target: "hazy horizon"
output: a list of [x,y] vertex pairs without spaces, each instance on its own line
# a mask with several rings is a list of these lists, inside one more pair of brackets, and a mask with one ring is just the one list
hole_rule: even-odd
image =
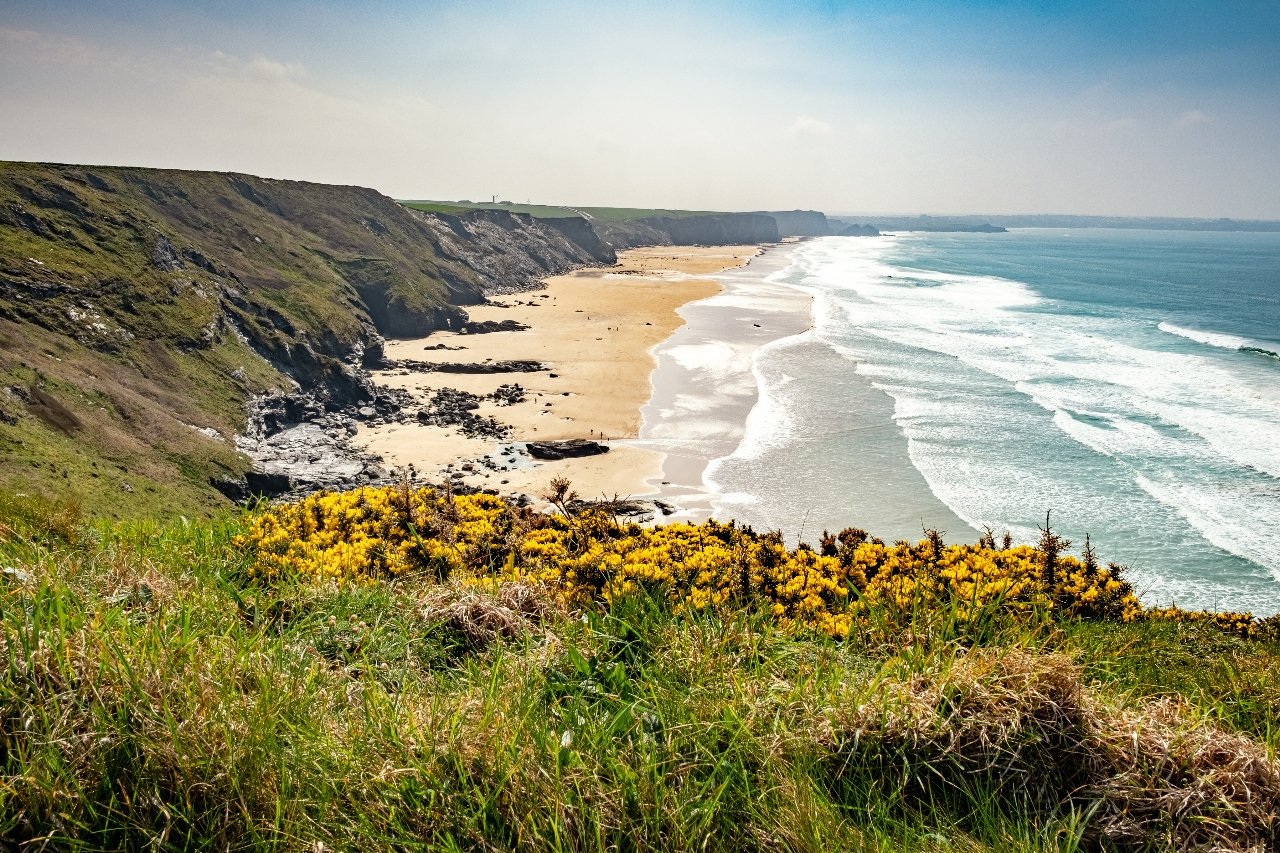
[[401,199],[501,199],[534,203],[742,210],[797,208],[899,215],[1022,214],[1280,219],[1280,97],[1280,4],[1265,2],[902,3],[776,2],[632,5],[574,2],[464,4],[375,0],[352,12],[336,2],[12,2],[0,11],[0,106],[10,118],[0,128],[0,159],[205,169],[371,187]]

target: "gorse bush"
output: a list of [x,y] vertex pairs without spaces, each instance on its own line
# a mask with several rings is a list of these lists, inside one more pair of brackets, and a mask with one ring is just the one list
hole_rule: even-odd
[[977,544],[946,545],[933,530],[918,543],[887,544],[856,529],[823,535],[818,551],[804,544],[789,550],[780,535],[715,521],[648,527],[616,518],[605,506],[543,515],[486,494],[461,494],[405,486],[316,494],[297,502],[276,506],[257,516],[240,543],[254,552],[253,574],[263,580],[304,577],[364,583],[420,572],[488,588],[507,582],[533,582],[554,587],[568,604],[610,603],[634,594],[654,596],[685,612],[732,606],[760,606],[791,631],[814,631],[838,639],[928,611],[961,623],[980,622],[993,614],[1046,614],[1127,622],[1141,619],[1208,621],[1237,634],[1252,636],[1275,628],[1246,614],[1189,612],[1173,608],[1143,609],[1119,565],[1099,566],[1089,544],[1082,560],[1058,552],[1065,542],[1044,527],[1050,547],[996,545],[990,534]]

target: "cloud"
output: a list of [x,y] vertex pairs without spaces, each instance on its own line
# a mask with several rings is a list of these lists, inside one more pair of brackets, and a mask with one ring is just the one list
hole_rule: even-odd
[[1211,121],[1210,117],[1198,109],[1186,110],[1178,116],[1173,123],[1173,126],[1177,128],[1189,128],[1208,123]]
[[280,81],[301,79],[307,77],[307,69],[300,63],[286,63],[261,56],[257,56],[246,64],[246,70],[252,75],[266,79]]
[[814,138],[828,136],[834,131],[829,123],[809,115],[802,114],[794,118],[787,129],[787,134],[794,137],[805,138]]

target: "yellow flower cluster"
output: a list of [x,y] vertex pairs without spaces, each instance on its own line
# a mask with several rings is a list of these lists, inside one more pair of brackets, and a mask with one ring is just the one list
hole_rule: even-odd
[[611,601],[643,591],[669,600],[677,609],[694,610],[755,603],[768,608],[786,626],[842,638],[874,615],[908,616],[925,611],[948,613],[963,622],[996,608],[1015,611],[1048,610],[1073,616],[1131,621],[1140,618],[1210,621],[1228,631],[1248,636],[1261,624],[1247,614],[1191,613],[1175,609],[1144,610],[1117,569],[1060,555],[1047,567],[1044,553],[1030,546],[943,545],[937,538],[887,545],[856,530],[823,536],[820,548],[786,548],[780,535],[715,521],[644,528],[590,508],[575,516],[535,513],[486,494],[455,495],[426,488],[389,487],[313,495],[295,503],[279,505],[255,517],[241,544],[254,548],[253,574],[265,579],[297,575],[360,583],[419,572],[442,578],[453,574],[486,585],[523,579],[554,585],[571,602]]
[[414,489],[389,487],[314,494],[294,503],[282,504],[256,516],[238,544],[254,548],[253,574],[266,580],[292,574],[360,583],[425,570],[444,578],[455,571],[488,565],[505,557],[503,527],[512,517],[504,500],[485,494],[449,496],[424,488]]
[[1142,615],[1145,619],[1189,623],[1208,623],[1227,633],[1249,638],[1275,637],[1280,635],[1280,617],[1275,616],[1260,620],[1249,613],[1233,612],[1189,611],[1174,607],[1144,609]]

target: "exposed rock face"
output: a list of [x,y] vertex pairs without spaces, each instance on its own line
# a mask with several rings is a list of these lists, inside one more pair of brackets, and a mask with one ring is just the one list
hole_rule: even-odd
[[564,234],[566,238],[589,254],[597,264],[612,264],[617,261],[614,252],[601,238],[590,222],[579,216],[572,217],[544,218],[537,220],[543,225],[554,229]]
[[807,210],[793,210],[791,211],[758,211],[762,215],[770,216],[775,220],[780,236],[784,237],[793,236],[827,236],[835,233],[823,212]]
[[776,221],[771,216],[756,214],[722,214],[711,216],[701,216],[667,219],[649,220],[660,224],[661,229],[670,234],[674,243],[687,245],[696,244],[716,245],[749,244],[778,241],[780,235]]
[[388,481],[387,475],[374,458],[355,451],[350,445],[346,419],[335,417],[293,425],[268,437],[258,438],[239,437],[237,447],[255,460],[255,466],[241,481],[227,480],[217,481],[213,484],[235,501],[258,495],[273,497],[292,493],[301,494],[320,489],[341,489]]
[[593,225],[607,243],[617,249],[649,245],[732,245],[776,242],[780,237],[777,223],[772,216],[752,213],[719,213],[715,214],[698,214],[680,217],[659,216],[617,222],[593,221]]
[[561,441],[528,442],[526,446],[529,454],[535,458],[545,460],[557,460],[573,457],[584,457],[602,454],[608,452],[609,447],[601,443],[584,439],[573,439]]
[[477,272],[481,279],[483,292],[487,295],[521,292],[540,287],[542,278],[578,267],[613,262],[617,259],[612,250],[604,246],[586,221],[577,226],[566,220],[545,220],[503,210],[478,209],[459,215],[404,209],[424,223],[437,235],[440,254]]

